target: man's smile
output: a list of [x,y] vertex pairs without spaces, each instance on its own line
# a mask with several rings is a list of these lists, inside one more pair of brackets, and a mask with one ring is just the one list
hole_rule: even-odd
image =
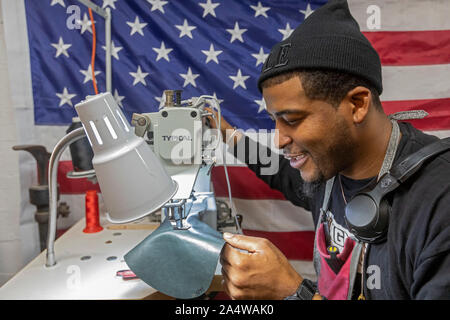
[[291,168],[292,167],[298,169],[300,169],[307,160],[308,159],[308,155],[305,153],[298,153],[294,154],[284,154],[284,157],[290,161]]

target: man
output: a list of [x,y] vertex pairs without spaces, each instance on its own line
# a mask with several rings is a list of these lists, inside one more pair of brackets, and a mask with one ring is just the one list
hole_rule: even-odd
[[[267,239],[224,233],[226,243],[221,255],[225,291],[234,299],[450,299],[450,152],[443,153],[429,161],[414,176],[386,197],[391,208],[386,239],[375,243],[361,242],[350,232],[345,219],[345,206],[356,193],[375,182],[388,170],[416,151],[438,139],[413,128],[410,124],[391,121],[383,111],[379,98],[382,92],[381,65],[378,54],[359,30],[359,26],[351,15],[346,1],[339,0],[330,2],[313,13],[297,28],[289,38],[274,46],[262,70],[258,85],[265,99],[268,113],[273,117],[277,131],[276,141],[284,156],[280,156],[279,171],[274,175],[261,175],[262,163],[249,164],[250,145],[256,143],[245,136],[235,134],[231,137],[223,134],[225,141],[238,143],[234,148],[236,156],[239,144],[245,144],[246,150],[245,160],[251,170],[273,188],[281,191],[288,200],[311,211],[316,225],[315,255],[314,259],[318,280],[317,284],[305,279],[294,270],[284,255]],[[222,132],[232,127],[222,119]]]

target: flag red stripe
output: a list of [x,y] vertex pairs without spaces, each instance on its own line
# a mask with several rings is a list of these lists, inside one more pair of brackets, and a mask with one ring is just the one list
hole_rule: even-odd
[[[255,173],[245,166],[240,167],[234,166],[228,167],[228,171],[232,194],[232,198],[249,199],[266,199],[285,200],[285,198],[281,192],[270,188],[267,184],[258,178]],[[217,197],[228,197],[228,192],[224,170],[223,166],[213,167],[212,174],[212,181],[215,193]]]
[[445,99],[437,99],[401,101],[383,101],[382,104],[386,114],[391,114],[400,111],[415,110],[419,110],[419,109],[427,111],[429,114],[426,118],[418,120],[409,120],[416,128],[426,131],[445,130],[450,130],[450,97]]
[[383,66],[398,66],[419,65],[450,64],[450,30],[433,30],[431,31],[391,31],[369,32],[363,32],[379,54]]
[[290,260],[312,260],[313,256],[314,237],[315,233],[312,231],[279,232],[274,232],[251,230],[244,229],[243,231],[245,235],[249,236],[260,237],[265,238],[269,240]]
[[[234,166],[228,167],[228,171],[232,192],[233,198],[252,199],[269,199],[286,200],[280,191],[272,189],[261,180],[246,166]],[[74,169],[71,160],[60,161],[58,169],[58,178],[59,190],[61,194],[83,194],[88,190],[95,190],[101,192],[98,184],[94,184],[85,178],[81,179],[71,179],[67,178],[66,174]],[[214,185],[215,193],[217,197],[228,197],[228,192],[223,166],[213,167],[212,176],[212,181]]]

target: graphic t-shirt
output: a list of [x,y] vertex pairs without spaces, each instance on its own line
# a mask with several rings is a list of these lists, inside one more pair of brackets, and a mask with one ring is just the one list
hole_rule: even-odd
[[[375,177],[359,180],[354,180],[338,174],[334,182],[326,216],[326,220],[328,225],[327,246],[335,246],[339,252],[343,252],[345,243],[348,237],[354,241],[356,240],[355,236],[348,230],[344,217],[345,217],[345,206],[357,193],[365,189],[377,179]],[[361,292],[361,277],[364,254],[361,254],[359,259],[356,278],[354,280],[352,298],[353,299],[357,298]],[[351,260],[351,254],[346,258]],[[341,263],[345,264],[346,260]]]
[[[327,219],[329,223],[329,235],[331,242],[327,245],[334,245],[342,252],[345,241],[347,237],[355,239],[353,235],[348,231],[344,217],[345,217],[345,205],[352,199],[354,195],[367,187],[376,177],[360,180],[354,180],[341,175],[336,177],[333,187],[327,214]],[[341,187],[341,183],[342,181],[342,189]]]

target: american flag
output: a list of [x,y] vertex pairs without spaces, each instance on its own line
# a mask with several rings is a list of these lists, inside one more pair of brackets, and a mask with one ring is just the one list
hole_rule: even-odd
[[[265,112],[263,100],[256,86],[260,69],[272,46],[288,36],[314,8],[326,2],[322,0],[309,3],[298,1],[294,7],[292,1],[219,1],[215,0],[185,1],[140,0],[135,1],[106,0],[92,2],[104,8],[111,8],[112,14],[113,95],[128,117],[134,112],[155,112],[163,103],[162,94],[165,89],[183,89],[183,98],[205,94],[216,96],[224,107],[224,115],[232,124],[244,129],[272,128],[273,124]],[[32,64],[35,124],[69,124],[76,114],[73,106],[87,95],[94,93],[92,84],[91,47],[93,31],[86,7],[76,0],[26,0],[26,6]],[[105,24],[101,16],[95,15],[95,24],[98,53],[96,58],[94,70],[100,92],[105,92]]]
[[[205,94],[214,95],[220,101],[223,115],[232,125],[244,129],[272,129],[274,125],[265,111],[265,105],[256,85],[260,70],[273,45],[284,39],[315,10],[327,1],[321,0],[310,1],[268,0],[255,1],[233,0],[94,0],[99,7],[112,9],[112,93],[129,120],[132,112],[155,112],[163,103],[163,89],[183,89],[183,98]],[[450,135],[450,5],[447,0],[349,0],[350,8],[362,31],[380,54],[383,67],[383,106],[387,114],[405,110],[424,109],[430,114],[426,119],[411,121],[416,127],[442,137]],[[94,93],[92,81],[91,51],[93,32],[87,8],[76,0],[25,0],[34,106],[34,121],[37,126],[67,126],[76,114],[73,106],[87,95]],[[313,278],[312,255],[314,228],[309,212],[292,205],[279,192],[272,190],[258,180],[251,171],[242,164],[230,168],[231,183],[237,209],[244,215],[243,226],[245,234],[267,237],[281,249],[299,272],[308,278]],[[101,17],[94,14],[97,43],[97,52],[94,70],[100,92],[105,91],[105,24]],[[83,181],[68,181],[63,174],[72,167],[69,161],[61,164],[60,182],[63,198],[83,194],[89,183]],[[214,170],[214,184],[217,196],[226,200],[225,178],[220,167]],[[79,7],[79,16],[72,17],[71,5]],[[68,28],[68,20],[74,22]]]

